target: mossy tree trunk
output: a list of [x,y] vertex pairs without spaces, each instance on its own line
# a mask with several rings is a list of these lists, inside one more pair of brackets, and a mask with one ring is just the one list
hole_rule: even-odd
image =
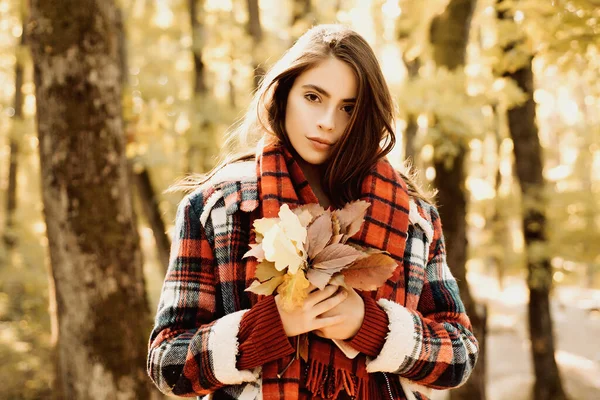
[[[451,168],[447,169],[444,161],[436,158],[435,165],[436,175],[434,183],[438,191],[439,210],[442,221],[447,247],[447,262],[458,282],[462,299],[473,326],[473,331],[480,344],[479,358],[475,369],[466,384],[450,392],[452,399],[486,400],[485,383],[485,349],[486,327],[486,309],[477,305],[471,294],[466,277],[467,241],[466,211],[468,198],[465,182],[464,162],[467,154],[466,143],[455,143],[460,148]],[[464,67],[472,15],[476,4],[476,0],[451,0],[444,12],[433,20],[430,32],[434,60],[438,67],[445,67],[451,70]]]
[[[552,286],[552,271],[546,231],[546,214],[547,202],[545,196],[545,181],[543,175],[543,159],[536,121],[536,105],[533,98],[534,90],[534,78],[532,68],[533,54],[515,71],[502,71],[502,76],[512,78],[527,96],[526,102],[509,110],[507,114],[510,135],[513,141],[516,174],[521,188],[523,217],[522,225],[525,242],[528,274],[527,282],[529,290],[528,321],[532,356],[535,379],[532,399],[537,400],[561,400],[566,399],[555,357],[555,349],[552,318],[550,308],[550,294]],[[513,21],[512,14],[502,6],[503,0],[497,0],[498,19]],[[507,44],[503,50],[506,54],[527,40],[524,34],[517,41]],[[520,29],[516,24],[514,29]]]
[[57,397],[67,399],[141,399],[150,397],[150,386],[145,371],[147,335],[151,326],[142,268],[142,258],[129,183],[121,109],[121,74],[119,56],[118,10],[113,0],[31,0],[30,34],[36,89],[37,112],[43,200],[51,264],[51,276],[55,286],[58,326],[57,356],[59,381]]
[[527,251],[528,284],[529,290],[528,319],[535,379],[533,394],[533,400],[561,400],[566,398],[555,357],[555,349],[552,318],[550,308],[550,293],[552,285],[552,272],[546,232],[546,202],[544,194],[545,182],[543,176],[542,149],[539,140],[538,131],[535,119],[535,104],[533,98],[533,83],[532,58],[526,65],[513,73],[508,74],[528,96],[527,102],[508,111],[509,127],[514,146],[516,173],[521,187],[523,210],[523,220],[522,225]]

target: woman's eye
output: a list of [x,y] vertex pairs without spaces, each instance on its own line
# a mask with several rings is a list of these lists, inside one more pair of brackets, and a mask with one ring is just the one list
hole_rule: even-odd
[[319,100],[319,97],[317,95],[310,93],[309,93],[304,96],[304,97],[311,102],[315,102]]
[[353,105],[347,105],[349,106],[345,106],[344,105],[343,110],[350,115],[353,113],[354,107]]

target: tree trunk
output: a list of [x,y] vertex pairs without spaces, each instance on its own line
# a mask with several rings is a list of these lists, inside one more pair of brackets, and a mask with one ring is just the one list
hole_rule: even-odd
[[312,15],[312,4],[311,0],[292,0],[292,15],[290,23],[291,38],[290,42],[290,46],[294,44],[296,40],[316,21]]
[[265,73],[265,70],[259,64],[264,60],[261,60],[258,54],[262,42],[263,34],[260,18],[260,13],[258,0],[247,0],[248,18],[246,29],[247,33],[252,37],[252,59],[254,74],[254,88],[257,88],[261,80]]
[[192,48],[194,63],[194,98],[192,102],[191,118],[191,128],[188,133],[187,173],[209,171],[214,165],[214,158],[218,152],[218,146],[215,141],[214,134],[215,127],[207,107],[210,97],[209,88],[206,81],[206,71],[203,59],[204,37],[204,26],[199,13],[203,12],[204,6],[204,0],[189,0],[190,21],[192,32]]
[[3,232],[3,239],[7,249],[12,249],[16,244],[17,238],[14,232],[14,215],[17,204],[16,193],[17,195],[17,180],[19,147],[19,139],[23,132],[18,130],[22,127],[23,118],[23,101],[22,88],[24,79],[23,50],[25,46],[25,30],[23,29],[19,46],[17,50],[17,55],[15,65],[15,86],[14,109],[13,124],[9,139],[9,158],[8,179],[5,226]]
[[147,337],[151,324],[146,296],[141,254],[127,171],[121,110],[121,75],[119,57],[118,9],[113,0],[31,0],[31,41],[36,89],[37,113],[43,200],[51,263],[51,274],[55,284],[58,325],[57,352],[61,387],[58,396],[67,399],[133,399],[150,398],[150,387],[144,368],[147,350]]
[[[457,143],[460,149],[451,169],[446,169],[444,160],[435,161],[436,176],[434,183],[439,192],[438,197],[440,206],[439,210],[447,243],[447,256],[448,264],[457,280],[464,305],[473,325],[473,332],[479,342],[480,347],[478,362],[469,380],[462,386],[450,392],[451,399],[486,400],[485,378],[486,308],[476,304],[470,292],[466,277],[466,256],[467,252],[466,217],[467,194],[465,187],[464,161],[466,157],[466,144]],[[451,70],[464,67],[472,15],[476,4],[476,0],[451,0],[444,13],[434,19],[431,26],[430,33],[434,59],[439,67],[445,67]]]
[[311,0],[293,0],[292,8],[292,16],[291,27],[293,28],[297,23],[302,21],[306,19],[310,15],[312,11],[312,7]]
[[[545,184],[543,176],[542,152],[535,120],[535,104],[533,100],[533,78],[531,58],[526,66],[509,75],[530,98],[524,105],[509,110],[508,115],[510,132],[514,145],[516,172],[521,186],[523,210],[523,232],[527,249],[528,283],[530,295],[529,306],[529,325],[531,345],[535,376],[533,400],[560,400],[566,398],[554,354],[555,350],[552,320],[550,310],[550,294],[552,283],[552,268],[547,250],[546,223],[546,201],[544,197],[544,188]],[[540,253],[540,248],[545,250]]]
[[[528,276],[527,282],[530,295],[528,309],[529,330],[535,378],[533,393],[533,400],[561,400],[566,398],[555,357],[553,326],[550,310],[550,293],[552,285],[552,269],[547,249],[548,243],[546,233],[546,200],[544,196],[545,182],[543,176],[542,152],[536,122],[536,106],[533,99],[534,87],[532,67],[533,57],[530,57],[526,65],[514,72],[504,72],[502,76],[512,78],[527,95],[528,99],[523,105],[512,108],[507,115],[510,134],[513,141],[516,174],[520,182],[523,210],[523,233],[526,245]],[[497,18],[512,20],[508,12],[500,11]],[[519,43],[509,43],[503,51],[508,52]],[[504,1],[498,0],[499,5]]]
[[[418,155],[415,146],[415,142],[418,130],[417,116],[413,115],[409,115],[407,119],[407,125],[404,134],[404,140],[405,158],[411,161],[412,165],[416,166],[419,164]],[[406,68],[409,80],[412,80],[418,77],[421,64],[420,59],[416,58],[413,60],[408,60],[403,55],[403,61]]]
[[[163,272],[166,272],[169,260],[170,240],[167,235],[165,225],[160,212],[158,199],[150,178],[150,173],[146,165],[143,165],[141,171],[134,174],[133,163],[128,160],[128,176],[134,181],[142,208],[148,222],[152,230],[155,242],[158,259],[163,268]],[[118,9],[116,24],[119,36],[119,50],[118,52],[121,72],[121,82],[124,88],[128,86],[128,60],[127,37],[123,20],[122,11]],[[128,130],[128,121],[123,120],[123,128],[126,133]],[[135,139],[135,133],[131,136]]]
[[159,260],[166,274],[169,261],[169,252],[171,244],[167,234],[165,225],[160,213],[159,203],[151,181],[148,169],[144,168],[139,173],[135,173],[136,186],[143,209],[144,213],[153,232]]

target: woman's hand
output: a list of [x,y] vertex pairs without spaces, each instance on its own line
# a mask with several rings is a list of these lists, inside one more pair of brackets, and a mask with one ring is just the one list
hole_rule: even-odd
[[328,312],[346,300],[348,293],[345,289],[338,292],[339,286],[333,285],[328,285],[322,290],[315,290],[311,292],[305,300],[304,305],[289,311],[284,310],[280,303],[280,295],[275,296],[275,300],[287,337],[295,336],[312,331],[326,329],[329,327],[344,323],[345,316],[336,314],[327,315]]
[[342,317],[342,322],[334,325],[329,325],[323,328],[316,330],[315,334],[322,337],[332,339],[346,340],[351,338],[357,334],[363,323],[365,313],[363,300],[356,292],[353,288],[346,288],[349,294],[347,298],[336,307],[331,309],[325,313],[321,315],[321,318],[327,318]]

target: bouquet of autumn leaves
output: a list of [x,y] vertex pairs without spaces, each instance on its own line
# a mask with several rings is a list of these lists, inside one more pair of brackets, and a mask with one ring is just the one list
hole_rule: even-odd
[[391,276],[397,265],[395,260],[382,251],[347,243],[349,239],[359,231],[370,203],[363,201],[354,201],[337,210],[329,211],[317,204],[307,204],[291,210],[287,204],[282,205],[277,217],[257,219],[253,222],[257,240],[243,257],[255,257],[258,262],[255,275],[256,279],[246,290],[261,295],[270,295],[276,290],[280,295],[282,307],[289,310],[302,305],[308,294],[308,289],[311,283],[320,290],[330,283],[366,291],[376,290]]

